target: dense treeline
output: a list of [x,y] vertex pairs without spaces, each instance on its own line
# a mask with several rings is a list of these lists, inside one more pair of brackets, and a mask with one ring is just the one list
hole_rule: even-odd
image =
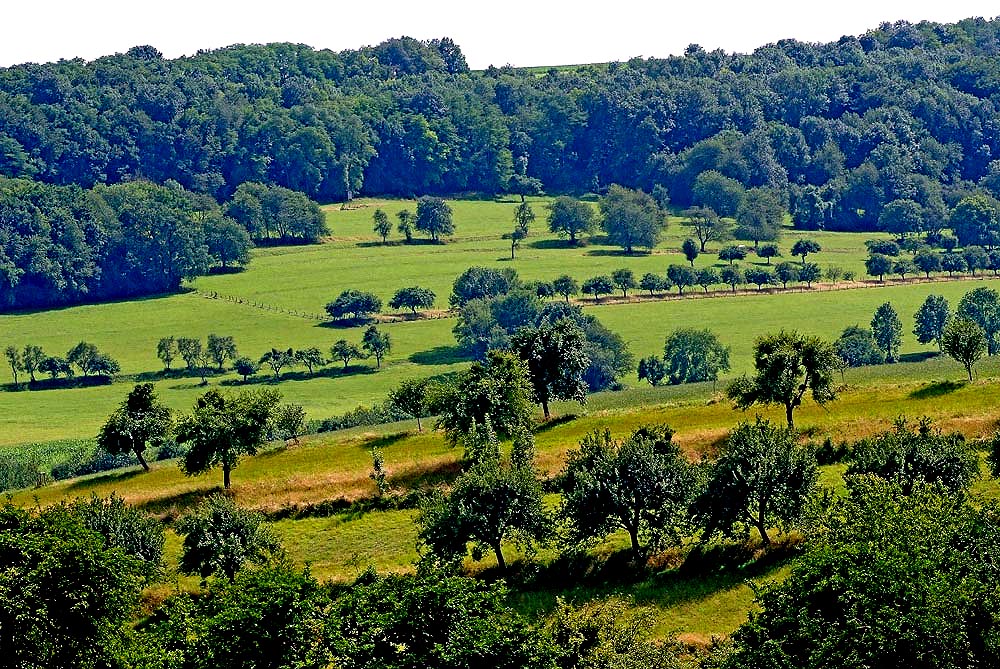
[[325,200],[348,198],[355,193],[411,195],[463,192],[602,190],[615,183],[651,191],[659,185],[677,205],[697,201],[722,213],[735,187],[777,189],[802,226],[873,229],[886,205],[899,200],[916,202],[933,221],[945,220],[945,209],[978,185],[994,191],[1000,186],[998,123],[1000,22],[973,18],[954,24],[900,22],[824,45],[783,40],[744,55],[689,47],[683,56],[536,73],[507,67],[470,72],[458,47],[449,39],[420,42],[407,37],[340,54],[291,44],[232,47],[168,61],[150,46],[95,60],[21,65],[0,71],[0,173],[86,187],[139,177],[162,183],[171,178],[191,190],[225,199],[244,181],[276,184]]
[[243,184],[223,209],[212,197],[187,190],[173,180],[161,185],[143,180],[96,186],[88,190],[75,185],[57,186],[24,179],[0,179],[0,309],[36,307],[154,294],[177,290],[183,280],[208,273],[215,266],[228,270],[247,264],[252,242],[314,242],[326,229],[320,208],[306,196],[283,188],[254,183]]

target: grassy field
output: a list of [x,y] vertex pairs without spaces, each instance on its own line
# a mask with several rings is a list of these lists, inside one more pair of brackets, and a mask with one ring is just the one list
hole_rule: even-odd
[[[0,418],[0,445],[92,436],[132,381],[154,380],[163,399],[173,408],[186,409],[204,389],[193,376],[159,377],[160,363],[155,356],[156,341],[168,335],[205,337],[210,332],[233,335],[242,354],[258,357],[272,347],[319,347],[325,350],[339,337],[360,340],[360,329],[335,329],[316,319],[326,302],[346,287],[372,290],[387,300],[398,287],[417,284],[433,288],[443,308],[455,276],[473,263],[516,268],[525,279],[550,279],[566,271],[581,279],[623,266],[662,273],[669,263],[684,261],[677,249],[688,230],[673,218],[662,243],[652,254],[623,257],[616,248],[601,245],[599,236],[586,246],[571,248],[544,230],[545,198],[532,199],[540,219],[515,262],[508,261],[509,244],[500,237],[511,228],[516,201],[452,201],[458,233],[446,244],[380,245],[371,229],[371,214],[378,205],[393,215],[413,202],[358,200],[351,209],[326,208],[332,236],[326,243],[314,246],[259,249],[250,268],[244,273],[204,277],[191,284],[194,292],[132,301],[0,316],[0,342],[20,347],[33,342],[51,353],[61,353],[83,338],[96,344],[120,361],[124,376],[117,385],[3,394]],[[735,371],[743,371],[752,337],[777,327],[801,327],[827,335],[852,322],[866,322],[875,305],[885,298],[878,290],[821,295],[741,296],[723,299],[647,302],[593,307],[595,313],[631,342],[633,352],[642,356],[656,351],[666,331],[682,322],[713,326],[733,347]],[[450,372],[467,364],[455,354],[451,319],[387,324],[395,348],[377,375],[363,362],[344,375],[334,366],[312,379],[298,371],[279,386],[286,400],[304,405],[310,418],[320,418],[383,400],[387,390],[405,378]],[[863,244],[862,235],[816,233],[825,250],[815,260],[860,270]],[[902,314],[910,312],[931,289],[919,285],[885,289],[885,295],[899,301]],[[964,283],[935,286],[933,290],[954,297],[971,287]],[[237,377],[231,373],[213,377],[211,384],[234,384]],[[787,248],[798,233],[788,233],[782,244]],[[713,263],[714,256],[703,255],[697,264]],[[269,382],[266,372],[258,376],[258,382]],[[916,351],[912,341],[905,350]]]
[[[530,575],[516,590],[516,605],[527,613],[541,615],[553,608],[556,595],[576,601],[626,594],[658,616],[658,633],[702,641],[732,631],[744,619],[753,599],[747,579],[781,578],[787,571],[787,561],[749,562],[738,568],[717,566],[692,574],[667,566],[641,576],[619,564],[627,538],[615,534],[593,551],[595,563],[577,578],[552,548],[538,554],[541,572],[533,575],[514,560],[515,569]],[[436,482],[457,472],[459,451],[448,447],[439,433],[406,431],[389,434],[326,434],[306,438],[297,446],[277,446],[242,463],[234,472],[233,493],[239,503],[283,518],[291,508],[303,509],[330,500],[357,501],[372,498],[375,489],[369,477],[371,445],[377,445],[383,452],[393,487],[400,492]],[[989,378],[971,384],[943,380],[919,382],[888,379],[842,388],[841,398],[824,408],[808,402],[796,416],[800,431],[816,441],[828,436],[835,441],[856,439],[888,427],[899,415],[930,416],[944,429],[959,429],[972,438],[992,433],[1000,420],[1000,380]],[[410,571],[418,554],[413,510],[345,512],[320,517],[284,518],[274,525],[293,560],[323,579],[348,580],[370,565],[382,571]],[[605,405],[543,427],[536,434],[539,467],[550,476],[561,468],[567,451],[591,430],[608,428],[618,437],[645,423],[667,423],[677,430],[676,439],[692,457],[712,451],[735,423],[745,416],[717,397],[647,397],[645,406],[626,408]],[[185,478],[173,462],[162,462],[147,474],[135,469],[66,482],[18,494],[15,502],[50,504],[66,498],[116,492],[131,502],[166,518],[174,518],[204,496],[220,489],[220,472]],[[824,467],[821,484],[838,488],[843,466]],[[995,480],[981,482],[976,492],[994,497],[998,492]],[[495,565],[490,560],[466,566],[473,571],[491,570]],[[780,410],[761,410],[762,415],[781,421]],[[896,365],[934,370],[927,362]],[[176,559],[176,537],[172,536],[170,559]],[[560,412],[573,409],[561,404]]]

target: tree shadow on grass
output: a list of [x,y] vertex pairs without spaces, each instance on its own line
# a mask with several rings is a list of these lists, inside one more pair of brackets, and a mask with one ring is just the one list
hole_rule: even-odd
[[651,251],[647,250],[641,250],[633,249],[632,253],[627,253],[622,249],[594,249],[586,251],[585,255],[596,257],[619,257],[626,258],[647,256],[651,255]]
[[368,317],[360,318],[347,318],[326,320],[317,323],[316,327],[331,329],[350,329],[376,323],[375,319]]
[[546,432],[562,425],[574,421],[579,417],[575,414],[567,414],[555,417],[541,423],[536,426],[533,431],[536,434],[540,434]]
[[374,448],[379,449],[384,449],[397,443],[408,436],[408,432],[400,432],[383,435],[362,441],[358,444],[362,449],[367,451]]
[[112,484],[124,482],[146,473],[137,463],[134,468],[131,466],[127,469],[122,469],[114,470],[96,475],[82,478],[73,482],[67,486],[67,490],[91,489],[95,484]]
[[471,360],[472,357],[464,354],[458,346],[438,346],[431,349],[414,353],[409,356],[409,361],[421,365],[448,365],[455,364]]
[[967,381],[960,381],[946,380],[927,384],[909,393],[908,397],[911,399],[927,399],[944,396],[960,389],[967,385]]
[[226,379],[220,382],[219,386],[236,387],[258,385],[264,385],[275,386],[285,382],[298,381],[305,381],[322,378],[342,378],[351,376],[372,374],[380,371],[375,367],[368,365],[350,365],[345,369],[340,363],[316,369],[311,374],[307,370],[297,371],[286,371],[281,373],[280,378],[276,378],[269,370],[262,370],[256,375],[250,377],[245,381],[238,379]]
[[912,353],[902,354],[898,360],[902,363],[916,363],[925,361],[929,359],[937,357],[941,355],[941,353],[933,351],[923,351]]
[[150,500],[136,505],[140,509],[167,521],[171,521],[179,517],[182,513],[198,504],[210,495],[218,493],[224,493],[224,489],[218,485],[213,487],[196,489]]
[[577,249],[585,247],[587,245],[579,239],[576,244],[571,244],[568,239],[553,239],[540,239],[528,243],[527,246],[533,249],[544,250],[567,249]]

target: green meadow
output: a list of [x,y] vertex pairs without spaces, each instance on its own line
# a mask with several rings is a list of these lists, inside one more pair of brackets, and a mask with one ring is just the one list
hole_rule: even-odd
[[[455,276],[473,263],[516,268],[523,279],[550,279],[564,272],[582,279],[627,265],[639,274],[649,271],[663,273],[669,264],[685,262],[678,249],[688,230],[674,217],[661,244],[651,253],[626,257],[597,240],[572,249],[544,230],[545,199],[533,199],[538,220],[514,262],[509,261],[509,243],[500,237],[511,228],[515,201],[453,201],[457,235],[446,244],[400,244],[380,245],[371,229],[371,214],[378,205],[391,214],[413,202],[362,200],[349,209],[327,207],[331,238],[318,246],[258,249],[250,267],[242,273],[204,277],[192,283],[191,291],[165,297],[0,316],[0,342],[21,347],[31,342],[59,355],[81,340],[91,341],[121,361],[122,378],[108,386],[3,393],[0,397],[0,446],[93,436],[106,416],[136,380],[154,381],[162,398],[175,409],[187,409],[204,390],[199,377],[180,371],[165,378],[155,354],[157,340],[166,336],[233,335],[241,354],[257,358],[272,347],[328,349],[338,338],[360,341],[361,328],[338,328],[310,315],[322,315],[324,304],[346,288],[370,290],[387,300],[397,288],[409,285],[429,286],[438,294],[438,306],[444,308]],[[946,296],[953,304],[976,285],[998,285],[994,278],[883,286],[831,291],[824,284],[812,290],[700,297],[696,288],[687,297],[612,299],[596,305],[589,299],[580,303],[626,339],[636,358],[658,352],[667,332],[679,326],[711,327],[732,350],[733,375],[748,370],[754,337],[783,328],[793,328],[832,339],[847,325],[868,322],[877,304],[891,300],[904,321],[903,353],[914,357],[931,351],[910,334],[912,314],[930,292]],[[311,378],[300,368],[285,372],[280,384],[263,368],[252,383],[276,385],[286,401],[302,404],[310,418],[319,419],[383,400],[388,390],[404,379],[451,372],[468,364],[454,348],[454,318],[437,318],[383,324],[392,339],[394,349],[378,371],[370,361],[354,362],[346,372],[336,362]],[[862,272],[866,234],[810,233],[824,248],[809,260]],[[856,382],[885,377],[923,378],[928,363],[937,375],[961,377],[958,366],[945,360],[850,371],[846,377]],[[240,386],[240,380],[233,372],[211,375],[209,385]],[[618,400],[628,405],[644,401],[638,388]],[[780,244],[786,251],[800,233],[788,231]],[[696,266],[715,263],[715,255],[705,254],[696,259]],[[624,380],[628,386],[638,386],[634,373]]]

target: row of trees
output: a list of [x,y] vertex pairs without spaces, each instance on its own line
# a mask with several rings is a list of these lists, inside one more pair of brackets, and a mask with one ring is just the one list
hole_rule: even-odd
[[36,374],[48,374],[53,381],[62,377],[69,379],[75,376],[75,369],[85,378],[98,377],[113,379],[120,371],[120,365],[116,360],[93,344],[81,341],[70,349],[63,357],[47,355],[40,345],[28,344],[22,350],[12,345],[5,347],[4,354],[11,371],[15,390],[20,386],[20,374],[28,374],[31,385],[37,382]]

